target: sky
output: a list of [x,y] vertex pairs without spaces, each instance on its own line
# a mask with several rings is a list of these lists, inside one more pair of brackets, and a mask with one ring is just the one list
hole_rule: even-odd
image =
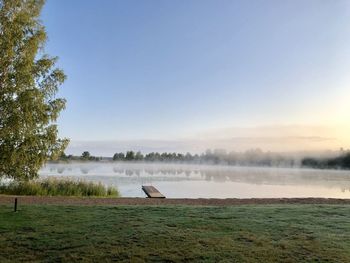
[[198,151],[217,147],[240,151],[251,148],[276,151],[319,150],[350,148],[350,55],[350,1],[314,0],[271,1],[181,0],[174,1],[158,0],[141,1],[137,0],[48,0],[42,12],[42,20],[49,36],[45,51],[59,58],[58,66],[63,68],[68,77],[57,96],[67,98],[67,107],[58,120],[60,136],[70,138],[71,143],[67,151],[75,154],[85,149],[100,155],[111,154],[116,151],[129,149],[145,151]]

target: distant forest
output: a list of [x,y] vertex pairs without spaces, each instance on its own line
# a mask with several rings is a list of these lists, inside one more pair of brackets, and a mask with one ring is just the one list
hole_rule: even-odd
[[336,156],[330,157],[303,157],[293,156],[286,154],[268,152],[264,152],[258,149],[241,152],[227,152],[223,150],[208,150],[204,153],[200,154],[194,154],[188,153],[184,154],[180,153],[165,153],[152,152],[147,154],[143,154],[139,151],[137,152],[131,151],[115,153],[113,157],[101,157],[93,156],[87,151],[83,152],[81,156],[68,155],[64,154],[59,158],[59,161],[102,161],[151,162],[184,163],[201,164],[217,164],[243,166],[281,167],[304,167],[324,169],[350,169],[350,151],[341,150]]
[[350,169],[350,152],[348,151],[344,153],[343,153],[336,157],[328,158],[310,158],[312,157],[303,158],[301,164],[303,167],[307,167],[323,169]]

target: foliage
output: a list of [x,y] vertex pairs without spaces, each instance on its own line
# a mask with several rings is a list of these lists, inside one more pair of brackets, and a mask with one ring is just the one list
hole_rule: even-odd
[[302,162],[302,166],[307,167],[323,169],[350,169],[350,152],[345,152],[339,156],[331,158],[314,158],[308,157],[303,159]]
[[63,152],[59,157],[58,159],[51,159],[50,162],[52,163],[56,163],[62,161],[62,162],[77,161],[99,161],[103,158],[102,157],[94,156],[89,153],[91,152],[85,151],[79,156],[69,155],[67,155]]
[[135,153],[132,151],[127,151],[125,156],[125,160],[130,161],[136,160],[135,159]]
[[80,159],[80,160],[85,161],[98,161],[102,158],[100,157],[92,156],[88,151],[84,151],[81,156]]
[[139,151],[135,154],[134,160],[139,161],[143,160],[144,158],[143,154]]
[[178,153],[171,153],[163,152],[165,153],[152,152],[144,155],[140,152],[135,153],[129,150],[126,154],[122,153],[118,153],[114,154],[113,159],[115,161],[134,161],[157,162],[193,163],[218,164],[236,165],[271,166],[294,166],[298,165],[298,160],[280,154],[268,153],[270,152],[265,153],[258,149],[254,150],[250,150],[242,153],[236,152],[228,152],[221,150],[213,150],[215,151],[208,150],[200,155],[187,152],[186,154]]
[[59,159],[63,161],[94,160],[111,160],[115,161],[152,162],[182,163],[203,164],[216,164],[225,165],[248,166],[273,167],[300,167],[325,168],[346,169],[350,169],[350,152],[342,150],[339,152],[326,152],[318,158],[312,157],[300,157],[289,154],[276,153],[268,152],[264,152],[258,149],[241,152],[228,152],[221,150],[208,150],[204,153],[200,154],[194,154],[188,153],[184,154],[180,153],[165,153],[152,152],[144,155],[139,151],[137,152],[131,151],[115,153],[112,158],[104,157],[99,157],[89,156],[87,159],[77,156],[63,154]]
[[80,180],[75,181],[67,179],[47,178],[46,179],[26,181],[13,181],[9,183],[4,183],[0,185],[0,194],[17,195],[57,196],[89,196],[104,197],[111,196],[115,197],[120,196],[118,192],[115,188],[111,187],[106,188],[105,186],[100,183],[96,184],[91,182],[87,182]]
[[84,151],[81,156],[81,159],[84,160],[89,160],[89,159],[91,156],[89,152],[88,151]]
[[125,158],[125,154],[121,152],[122,153],[115,153],[113,157],[113,160],[116,161],[123,161]]
[[65,108],[65,100],[55,97],[58,88],[64,81],[66,77],[61,69],[55,68],[56,58],[42,53],[46,38],[46,31],[39,18],[44,0],[0,0],[0,124],[0,178],[5,177],[23,180],[27,180],[38,176],[37,172],[47,159],[57,157],[67,145],[67,139],[57,139],[57,127],[53,124],[57,119],[61,110]]
[[13,206],[0,206],[0,262],[36,262],[40,261],[55,262],[109,262],[113,261],[122,262],[350,262],[350,238],[349,234],[350,224],[350,208],[345,205],[260,205],[217,207],[155,206],[129,206],[125,207],[99,206],[85,206],[23,205],[19,204],[19,212],[13,213]]

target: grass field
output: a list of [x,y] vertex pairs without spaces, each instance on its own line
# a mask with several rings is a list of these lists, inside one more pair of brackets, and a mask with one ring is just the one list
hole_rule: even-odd
[[0,205],[0,262],[25,261],[73,262],[77,261],[94,262],[116,261],[133,262],[187,262],[191,261],[204,262],[350,262],[350,206],[342,205],[270,205],[215,207],[163,206],[84,206],[24,205],[19,208],[19,212],[14,213],[11,206]]

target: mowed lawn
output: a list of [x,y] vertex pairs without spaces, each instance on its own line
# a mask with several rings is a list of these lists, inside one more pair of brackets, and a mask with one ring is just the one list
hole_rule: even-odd
[[217,207],[169,206],[84,206],[24,205],[19,207],[19,212],[14,213],[11,206],[1,205],[0,210],[0,262],[36,261],[61,262],[73,262],[77,261],[92,262],[120,261],[131,262],[272,262],[350,262],[350,205],[269,205]]

